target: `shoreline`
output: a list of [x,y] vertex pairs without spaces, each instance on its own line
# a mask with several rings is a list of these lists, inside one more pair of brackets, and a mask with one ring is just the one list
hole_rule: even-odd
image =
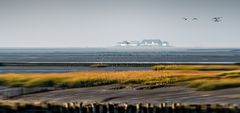
[[0,62],[0,66],[89,66],[97,64],[100,64],[110,66],[116,66],[114,67],[121,66],[127,66],[125,67],[131,66],[142,67],[158,65],[202,65],[200,64],[205,65],[240,65],[240,62]]

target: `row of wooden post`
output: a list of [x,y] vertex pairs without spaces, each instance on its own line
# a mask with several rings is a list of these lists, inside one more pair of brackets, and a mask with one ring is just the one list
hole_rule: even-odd
[[157,104],[148,104],[150,103],[144,104],[113,104],[107,103],[101,104],[95,103],[89,104],[85,104],[77,102],[73,102],[69,103],[65,103],[64,105],[50,104],[47,103],[43,104],[35,105],[31,104],[19,105],[21,104],[16,104],[13,106],[9,106],[1,104],[0,107],[0,113],[240,113],[240,109],[237,105],[227,104],[229,105],[209,104],[194,104],[186,105],[178,103],[170,104],[165,103]]

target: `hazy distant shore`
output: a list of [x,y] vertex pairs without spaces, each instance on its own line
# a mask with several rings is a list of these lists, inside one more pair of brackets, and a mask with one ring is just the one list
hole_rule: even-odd
[[56,73],[73,72],[77,72],[82,71],[80,72],[89,71],[135,71],[152,70],[151,67],[155,65],[204,65],[239,65],[240,63],[230,62],[66,62],[62,63],[56,62],[34,62],[30,63],[0,63],[0,73]]

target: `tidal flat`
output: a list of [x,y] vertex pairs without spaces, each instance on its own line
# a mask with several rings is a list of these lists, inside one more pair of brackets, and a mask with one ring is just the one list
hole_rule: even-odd
[[88,104],[95,103],[126,103],[130,104],[145,103],[157,104],[162,103],[172,104],[176,103],[187,104],[197,104],[201,105],[208,104],[222,104],[227,105],[229,104],[240,105],[240,65],[171,65],[156,65],[151,67],[152,70],[121,71],[93,71],[58,73],[4,73],[0,74],[0,94],[1,102],[5,104],[10,102],[19,103],[50,103],[59,104],[75,102]]

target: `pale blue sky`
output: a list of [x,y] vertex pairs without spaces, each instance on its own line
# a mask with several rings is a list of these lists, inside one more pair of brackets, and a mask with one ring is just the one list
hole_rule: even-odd
[[[159,39],[169,41],[171,45],[179,47],[240,47],[240,12],[240,0],[0,0],[0,47],[96,47],[113,46],[118,42],[124,40],[137,40],[158,38]],[[217,16],[224,17],[223,22],[219,23],[212,22],[211,18]],[[196,17],[200,19],[197,21],[184,21],[182,17]]]

